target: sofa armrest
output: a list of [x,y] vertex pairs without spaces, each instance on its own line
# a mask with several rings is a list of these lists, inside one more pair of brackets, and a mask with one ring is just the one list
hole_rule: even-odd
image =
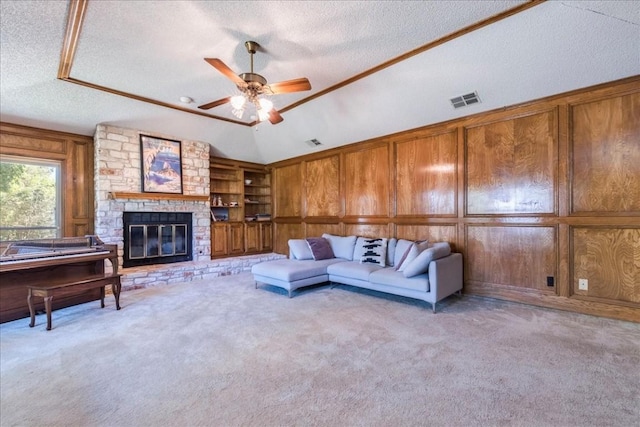
[[463,258],[461,253],[451,253],[450,255],[430,262],[428,271],[430,290],[434,295],[436,302],[462,289],[463,283]]

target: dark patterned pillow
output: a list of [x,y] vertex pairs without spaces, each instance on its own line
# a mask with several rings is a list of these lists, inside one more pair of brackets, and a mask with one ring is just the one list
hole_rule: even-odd
[[379,238],[375,239],[365,239],[363,247],[364,247],[364,252],[360,259],[360,263],[370,263],[379,265],[383,267],[385,266],[386,255],[387,247],[387,238]]
[[321,237],[317,238],[307,238],[306,240],[313,255],[313,260],[319,260],[335,258],[334,254],[328,240],[324,238]]

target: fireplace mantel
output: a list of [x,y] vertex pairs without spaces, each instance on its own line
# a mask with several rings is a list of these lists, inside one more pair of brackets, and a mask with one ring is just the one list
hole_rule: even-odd
[[202,195],[188,195],[178,194],[156,193],[140,193],[118,192],[109,192],[109,198],[113,200],[122,199],[134,199],[157,200],[172,200],[195,201],[208,201],[210,196]]

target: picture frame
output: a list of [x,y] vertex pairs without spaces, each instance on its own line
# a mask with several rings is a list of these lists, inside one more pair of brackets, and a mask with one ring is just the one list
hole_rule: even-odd
[[179,141],[149,136],[140,134],[141,160],[141,170],[142,192],[162,193],[173,194],[182,194],[183,190],[182,177],[182,163],[181,142]]

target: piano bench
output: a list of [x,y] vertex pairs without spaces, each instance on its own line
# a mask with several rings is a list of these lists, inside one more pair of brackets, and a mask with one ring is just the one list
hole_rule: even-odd
[[28,295],[27,300],[30,313],[30,327],[34,327],[35,323],[35,312],[33,304],[33,297],[43,297],[47,319],[47,331],[52,329],[51,313],[52,309],[52,301],[55,296],[65,296],[96,288],[100,288],[101,304],[101,308],[105,307],[104,301],[105,295],[105,286],[111,285],[115,299],[116,305],[116,309],[120,310],[119,298],[121,289],[121,274],[98,274],[96,275],[88,276],[73,282],[66,282],[64,278],[58,279],[53,279],[45,284],[39,284],[27,285],[28,291]]

